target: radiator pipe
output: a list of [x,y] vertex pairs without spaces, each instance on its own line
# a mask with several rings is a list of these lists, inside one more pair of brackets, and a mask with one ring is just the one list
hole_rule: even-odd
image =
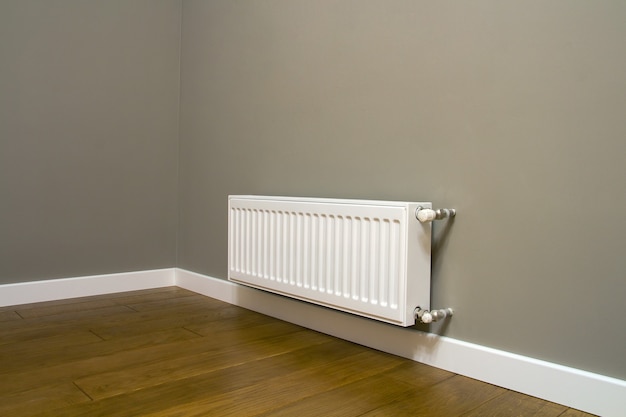
[[430,222],[446,218],[453,218],[456,214],[456,209],[438,209],[436,210],[425,208],[418,206],[415,213],[417,219],[422,223]]
[[452,308],[448,308],[435,310],[424,310],[418,307],[414,311],[414,318],[422,323],[427,324],[450,317],[454,314],[454,310]]

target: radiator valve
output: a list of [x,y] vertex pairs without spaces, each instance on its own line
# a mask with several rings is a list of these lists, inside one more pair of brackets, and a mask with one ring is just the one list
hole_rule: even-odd
[[417,219],[422,223],[426,223],[431,222],[435,220],[441,220],[441,219],[454,217],[456,214],[456,209],[438,209],[436,210],[425,208],[418,206],[415,214]]
[[451,316],[455,313],[452,308],[448,308],[429,311],[430,310],[424,310],[419,307],[417,307],[414,312],[415,318],[422,323],[427,324],[441,320]]

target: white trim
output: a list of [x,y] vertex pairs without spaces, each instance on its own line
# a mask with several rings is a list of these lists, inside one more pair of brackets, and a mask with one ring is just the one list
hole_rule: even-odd
[[175,285],[175,268],[131,272],[58,279],[0,285],[0,307],[7,306],[88,296],[145,289]]
[[250,288],[219,279],[177,268],[175,283],[180,287],[230,303],[344,339],[466,376],[604,417],[623,416],[626,409],[626,381],[597,374],[450,338],[385,324]]

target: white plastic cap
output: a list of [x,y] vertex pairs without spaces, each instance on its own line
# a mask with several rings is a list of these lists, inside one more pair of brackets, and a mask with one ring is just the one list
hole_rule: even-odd
[[429,312],[424,312],[421,316],[420,318],[421,322],[427,324],[432,322],[433,321],[433,317],[431,313]]
[[417,211],[417,218],[421,223],[430,222],[436,219],[436,211],[431,209],[422,209]]

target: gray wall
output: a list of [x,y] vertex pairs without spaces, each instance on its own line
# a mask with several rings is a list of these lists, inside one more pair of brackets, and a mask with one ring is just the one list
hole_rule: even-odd
[[433,201],[439,207],[457,207],[459,215],[443,240],[443,224],[438,226],[432,293],[434,306],[454,306],[458,312],[447,328],[438,330],[451,337],[626,379],[626,333],[621,319],[626,291],[626,222],[621,218],[626,209],[626,116],[626,3],[622,1],[475,1],[471,2],[327,0],[241,1],[185,1],[183,7],[181,86],[179,267],[222,278],[227,276],[227,195],[237,193]]
[[180,1],[133,0],[95,1],[69,0],[1,0],[0,5],[0,283],[169,267],[174,266],[176,253],[178,110],[179,82]]

